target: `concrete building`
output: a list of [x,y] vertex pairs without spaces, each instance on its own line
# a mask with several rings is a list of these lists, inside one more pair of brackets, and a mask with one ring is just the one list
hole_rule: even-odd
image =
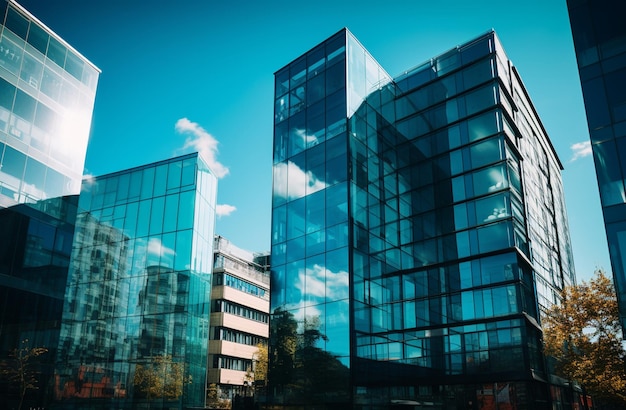
[[211,310],[209,352],[209,366],[208,383],[216,384],[222,397],[231,400],[237,396],[252,396],[258,349],[259,345],[267,346],[269,330],[269,255],[265,253],[252,253],[238,248],[226,239],[215,235],[214,250],[213,283],[211,299]]
[[493,30],[392,78],[345,28],[275,73],[275,109],[272,240],[270,352],[270,388],[274,405],[292,409],[312,405],[327,408],[381,409],[426,406],[430,408],[522,408],[549,409],[577,399],[565,383],[549,374],[541,345],[540,311],[557,301],[560,289],[575,280],[561,179],[562,166],[517,72]]

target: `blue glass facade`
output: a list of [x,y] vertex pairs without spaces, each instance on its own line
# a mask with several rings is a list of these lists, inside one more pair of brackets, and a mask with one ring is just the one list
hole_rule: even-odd
[[568,0],[567,3],[585,104],[587,119],[594,157],[615,286],[617,293],[622,326],[626,329],[626,202],[625,174],[623,160],[626,156],[626,29],[621,18],[626,12],[626,4],[617,0],[572,1]]
[[429,61],[392,79],[348,31],[344,29],[276,73],[272,247],[270,382],[274,403],[293,406],[315,403],[325,407],[389,408],[398,403],[430,403],[440,409],[490,403],[517,406],[550,407],[551,396],[541,348],[540,309],[555,302],[562,287],[575,281],[560,173],[562,167],[516,71],[492,31]]
[[196,153],[185,156],[84,181],[80,197],[75,236],[66,289],[54,387],[56,406],[60,408],[92,409],[101,408],[136,408],[140,406],[162,406],[170,408],[183,408],[204,405],[206,381],[214,223],[217,179]]
[[[63,300],[71,250],[77,206],[99,70],[59,37],[14,1],[1,0],[0,6],[0,359],[4,361],[11,350],[23,344],[48,348],[48,353],[42,356],[37,390],[28,390],[23,407],[42,405],[51,395],[53,364],[58,342]],[[19,395],[14,386],[0,382],[0,396],[8,407],[17,406]]]

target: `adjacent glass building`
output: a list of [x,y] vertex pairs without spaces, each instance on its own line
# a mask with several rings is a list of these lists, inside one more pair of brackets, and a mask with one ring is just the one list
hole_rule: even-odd
[[[0,0],[0,359],[5,360],[9,352],[27,340],[26,346],[46,347],[50,352],[43,356],[38,390],[29,390],[23,406],[40,406],[50,396],[53,362],[58,341],[62,308],[76,215],[76,208],[85,158],[99,70],[73,48],[13,0]],[[7,406],[17,406],[19,395],[14,386],[0,383],[0,395]]]
[[205,397],[215,209],[217,179],[197,153],[83,181],[66,290],[54,383],[55,407],[67,409],[125,409],[155,406],[179,409],[204,406]]
[[597,176],[611,260],[615,287],[617,292],[622,325],[626,330],[626,189],[624,184],[626,172],[624,158],[626,158],[626,27],[623,22],[623,17],[626,13],[626,3],[618,0],[568,0],[567,3],[580,76]]
[[345,28],[275,73],[273,192],[270,345],[270,387],[273,403],[292,409],[314,404],[318,408],[378,409],[429,406],[433,408],[550,408],[577,400],[565,385],[548,373],[541,347],[540,311],[556,301],[561,288],[575,281],[561,179],[561,164],[514,66],[507,58],[493,30],[392,78]]

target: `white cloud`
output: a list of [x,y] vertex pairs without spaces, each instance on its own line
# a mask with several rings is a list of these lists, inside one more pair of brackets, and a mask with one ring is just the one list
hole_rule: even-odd
[[218,217],[227,216],[229,216],[232,212],[236,211],[237,208],[234,206],[226,204],[218,204],[216,207],[216,213]]
[[229,173],[229,169],[218,161],[216,157],[218,152],[218,141],[202,127],[198,123],[192,122],[186,118],[181,118],[175,123],[175,128],[178,133],[187,135],[185,143],[181,150],[191,148],[198,152],[207,163],[217,178],[221,178],[225,176]]
[[274,190],[275,194],[284,198],[293,199],[303,197],[307,193],[311,193],[326,188],[327,184],[323,181],[317,178],[311,171],[305,172],[289,160],[287,164],[281,163],[276,165],[274,170],[275,174],[275,183]]
[[570,161],[572,162],[578,159],[586,157],[592,155],[592,149],[590,141],[586,141],[582,142],[576,143],[570,146],[573,153],[573,155]]
[[149,254],[161,256],[170,255],[176,255],[174,250],[163,245],[158,238],[151,238],[148,243],[147,250]]

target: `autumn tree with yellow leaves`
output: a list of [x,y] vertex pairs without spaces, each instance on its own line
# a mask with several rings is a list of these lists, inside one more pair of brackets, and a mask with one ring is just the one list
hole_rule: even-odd
[[167,355],[155,356],[149,364],[143,365],[137,365],[134,377],[134,382],[135,388],[149,400],[158,399],[175,400],[182,396],[184,385],[192,383],[191,376],[185,374],[185,367],[184,363],[174,362],[171,356]]
[[626,358],[616,296],[612,281],[599,269],[589,282],[567,287],[562,292],[562,303],[549,309],[543,320],[544,338],[544,347],[546,354],[556,359],[556,370],[559,376],[579,382],[596,401],[609,405],[626,406]]

